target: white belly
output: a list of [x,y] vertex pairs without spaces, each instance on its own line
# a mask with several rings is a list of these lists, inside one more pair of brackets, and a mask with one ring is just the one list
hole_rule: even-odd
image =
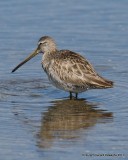
[[50,81],[55,87],[60,89],[63,90],[70,92],[77,93],[83,92],[87,90],[88,90],[88,86],[82,86],[74,85],[70,83],[66,83],[58,78],[53,77],[48,74],[47,74]]

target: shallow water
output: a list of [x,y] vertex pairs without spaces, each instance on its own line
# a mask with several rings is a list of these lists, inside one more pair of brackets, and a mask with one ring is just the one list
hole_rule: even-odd
[[[19,160],[24,158],[24,160],[35,160],[47,159],[52,160],[61,159],[59,160],[68,159],[113,159],[127,159],[128,141],[128,85],[127,87],[128,73],[127,67],[128,61],[128,47],[127,43],[128,39],[128,9],[127,11],[128,1],[124,0],[99,0],[63,1],[56,0],[52,1],[48,0],[41,1],[27,0],[18,1],[14,0],[10,1],[0,1],[0,52],[0,160]],[[68,98],[68,93],[59,90],[53,87],[49,82],[46,75],[42,70],[40,63],[41,59],[41,54],[26,64],[12,75],[11,70],[32,51],[35,49],[38,39],[44,35],[51,35],[56,41],[59,48],[72,50],[80,53],[90,61],[101,75],[116,82],[114,88],[103,90],[91,90],[85,93],[79,94],[79,100],[74,100],[70,101]]]

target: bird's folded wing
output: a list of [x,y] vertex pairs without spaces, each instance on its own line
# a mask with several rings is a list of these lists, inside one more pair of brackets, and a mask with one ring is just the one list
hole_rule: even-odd
[[52,66],[50,69],[49,67],[51,76],[55,77],[57,79],[66,83],[68,83],[80,86],[85,86],[85,85],[91,88],[106,88],[111,87],[112,83],[112,82],[105,79],[98,75],[91,64],[87,61],[84,59],[81,60],[81,64],[80,61],[79,63],[77,58],[76,62],[73,58],[73,60],[70,59],[69,61],[68,59],[65,61],[60,61],[60,60],[53,62]]

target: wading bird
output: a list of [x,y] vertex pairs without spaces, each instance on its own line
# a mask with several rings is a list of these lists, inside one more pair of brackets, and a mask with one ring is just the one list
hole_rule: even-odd
[[56,87],[62,90],[68,91],[70,94],[70,99],[74,98],[73,97],[73,93],[75,94],[75,98],[77,99],[78,93],[83,92],[89,89],[99,89],[110,88],[113,86],[113,82],[102,77],[98,74],[90,63],[84,57],[77,53],[73,52],[69,50],[58,50],[55,42],[51,37],[47,36],[44,36],[39,39],[37,49],[32,53],[23,61],[12,70],[12,72],[14,72],[25,63],[35,56],[39,53],[43,53],[42,62],[42,66],[52,84]]

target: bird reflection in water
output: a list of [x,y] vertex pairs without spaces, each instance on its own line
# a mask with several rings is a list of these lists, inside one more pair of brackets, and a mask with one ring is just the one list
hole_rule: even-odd
[[43,113],[40,130],[38,134],[38,146],[41,148],[47,148],[51,147],[54,141],[58,139],[59,140],[65,140],[65,139],[69,140],[73,140],[79,138],[80,138],[80,129],[88,130],[92,127],[96,125],[98,123],[106,123],[112,119],[112,113],[104,110],[99,110],[96,105],[97,104],[91,104],[83,99],[77,101],[75,100],[69,101],[71,100],[60,100],[52,102],[52,104],[49,108],[47,112]]

